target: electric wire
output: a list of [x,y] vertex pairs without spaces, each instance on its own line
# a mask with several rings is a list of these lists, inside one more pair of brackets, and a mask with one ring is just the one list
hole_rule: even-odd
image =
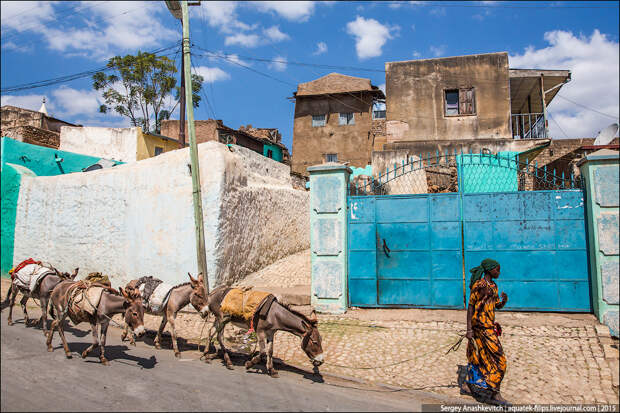
[[617,116],[610,115],[584,105],[574,101],[563,96],[558,94],[556,94],[556,96],[567,101],[583,108],[607,117],[617,120],[620,118]]

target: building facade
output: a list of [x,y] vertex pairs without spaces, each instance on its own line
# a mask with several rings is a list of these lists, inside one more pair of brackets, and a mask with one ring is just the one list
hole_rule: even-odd
[[334,162],[347,163],[351,166],[365,167],[369,164],[377,130],[381,130],[382,119],[375,120],[373,109],[375,103],[384,99],[386,95],[377,87],[372,85],[369,79],[359,78],[332,73],[313,81],[299,84],[296,92],[294,92],[295,106],[293,144],[292,171],[308,176],[307,167],[326,162]]
[[5,136],[26,143],[58,149],[60,144],[60,128],[63,126],[70,126],[79,127],[77,125],[57,119],[48,115],[45,110],[45,106],[43,103],[41,111],[35,111],[14,106],[8,105],[0,107],[0,124],[1,136]]

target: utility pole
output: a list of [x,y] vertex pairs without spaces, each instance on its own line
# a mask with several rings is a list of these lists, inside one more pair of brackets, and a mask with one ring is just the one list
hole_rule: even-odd
[[182,57],[181,61],[182,65],[181,74],[181,82],[180,105],[180,122],[179,139],[179,143],[181,148],[185,148],[186,144],[185,133],[185,109],[186,111],[185,104],[185,79],[184,70],[185,66],[184,64],[184,60]]
[[[199,165],[194,119],[192,88],[189,31],[189,25],[188,4],[187,0],[181,0],[180,5],[181,13],[179,13],[179,1],[166,0],[166,4],[173,16],[177,18],[181,18],[183,29],[183,71],[185,95],[185,105],[187,109],[187,114],[189,130],[191,167],[196,240],[196,246],[198,270],[203,276],[206,292],[209,293],[209,286],[206,259],[204,232]],[[200,3],[193,2],[192,5],[199,5]]]

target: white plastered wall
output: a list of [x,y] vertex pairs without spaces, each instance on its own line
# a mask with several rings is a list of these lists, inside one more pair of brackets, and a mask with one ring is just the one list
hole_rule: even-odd
[[111,159],[123,162],[135,162],[137,158],[137,150],[138,138],[141,134],[141,128],[137,127],[125,128],[85,127],[74,127],[62,126],[60,134],[60,143],[59,150],[67,151],[102,158]]
[[[186,282],[188,272],[197,272],[189,149],[181,149],[141,161],[90,172],[48,177],[23,177],[17,208],[15,235],[14,263],[29,257],[50,262],[64,271],[80,266],[80,279],[90,272],[98,271],[112,276],[113,285],[117,286],[144,275],[151,275],[170,283]],[[216,142],[198,144],[208,269],[211,287],[235,281],[287,255],[309,248],[309,193],[292,189],[288,166],[241,147],[234,146],[230,149]]]

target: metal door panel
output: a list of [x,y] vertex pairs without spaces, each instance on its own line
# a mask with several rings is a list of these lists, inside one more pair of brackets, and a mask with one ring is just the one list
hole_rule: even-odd
[[430,195],[431,205],[430,204],[431,212],[431,221],[460,221],[460,198],[459,194],[442,194],[440,195]]
[[530,309],[534,310],[543,309],[555,309],[559,308],[559,300],[558,283],[554,281],[539,281],[527,282],[522,280],[512,281],[501,280],[501,275],[498,284],[498,293],[504,292],[508,295],[509,299],[505,309]]
[[432,303],[433,307],[459,308],[463,308],[463,297],[462,278],[457,280],[433,280],[432,285]]
[[433,222],[431,226],[431,249],[436,250],[460,250],[462,241],[460,236],[461,228],[461,222]]
[[388,249],[392,251],[419,250],[428,250],[429,232],[429,227],[427,223],[383,223],[377,225],[377,239],[379,243],[378,247],[382,252],[384,240]]
[[390,196],[378,197],[376,204],[376,219],[378,223],[397,222],[428,222],[428,216],[427,195],[405,197],[399,196]]
[[431,256],[429,251],[395,251],[391,252],[388,258],[382,251],[378,251],[377,256],[378,279],[429,279],[431,272]]
[[581,220],[560,220],[556,221],[557,249],[586,249],[586,234],[584,220]]
[[556,261],[554,267],[555,267],[558,280],[566,280],[589,281],[588,266],[588,262],[582,250],[567,250],[565,251],[556,251]]
[[584,221],[584,195],[582,191],[572,190],[566,190],[564,191],[555,191],[551,192],[551,199],[553,200],[554,208],[554,219],[576,219]]
[[375,223],[370,223],[366,224],[364,223],[360,223],[355,225],[350,225],[349,238],[349,243],[353,251],[354,250],[374,250],[376,241],[375,230]]
[[376,270],[375,251],[351,251],[349,254],[349,273],[351,278],[369,278],[376,279]]
[[589,311],[590,307],[590,297],[589,290],[590,290],[588,281],[564,281],[558,283],[559,289],[559,299],[563,311]]
[[467,222],[464,226],[464,247],[466,251],[490,250],[494,249],[493,244],[493,224],[486,222]]
[[381,280],[380,278],[379,283],[380,296],[379,294],[379,304],[387,305],[430,306],[431,302],[430,285],[430,280],[414,280],[410,279],[398,280]]
[[377,303],[377,282],[375,278],[371,279],[361,279],[349,278],[349,302],[351,306],[375,306]]
[[[442,279],[442,280],[451,279],[458,280],[460,284],[462,281],[462,256],[461,251],[432,251],[432,276],[433,280]],[[462,287],[460,287],[461,291]]]
[[348,246],[349,250],[348,257],[348,284],[349,304],[354,306],[361,305],[369,305],[373,306],[377,304],[376,250],[375,209],[375,197],[357,197],[348,201]]

